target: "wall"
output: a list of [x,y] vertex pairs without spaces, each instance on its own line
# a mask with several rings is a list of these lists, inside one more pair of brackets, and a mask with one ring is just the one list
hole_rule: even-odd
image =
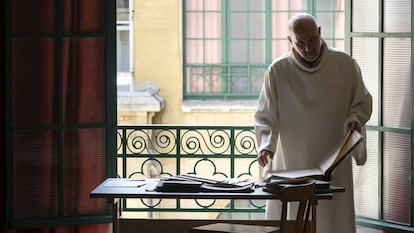
[[256,102],[254,101],[229,101],[225,102],[221,101],[216,102],[212,101],[190,101],[183,103],[183,70],[182,25],[182,0],[135,0],[135,80],[136,84],[148,80],[154,80],[160,87],[159,95],[165,100],[165,108],[154,116],[153,123],[170,124],[213,125],[252,125],[252,120]]

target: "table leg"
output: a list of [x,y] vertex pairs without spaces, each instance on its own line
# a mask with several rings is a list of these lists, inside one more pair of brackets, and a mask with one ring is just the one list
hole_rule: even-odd
[[316,223],[317,225],[316,218],[316,211],[318,202],[315,198],[313,201],[312,199],[312,211],[311,228],[311,233],[315,233],[317,232],[316,229]]
[[112,232],[115,233],[120,233],[120,229],[119,218],[120,218],[122,209],[121,208],[121,202],[119,198],[114,198],[113,201],[113,224],[112,228],[113,228]]

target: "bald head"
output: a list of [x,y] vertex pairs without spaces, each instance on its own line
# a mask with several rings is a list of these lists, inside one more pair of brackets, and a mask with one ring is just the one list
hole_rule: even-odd
[[318,27],[318,25],[315,18],[311,15],[306,13],[302,13],[294,16],[288,21],[288,26],[289,32],[292,36],[294,33],[295,32],[299,32],[307,29],[312,28],[316,30]]
[[293,49],[300,57],[302,59],[307,62],[314,62],[318,59],[321,52],[321,47],[322,43],[320,35],[320,27],[313,16],[309,14],[298,14],[291,18],[288,23],[289,32],[288,39],[291,44]]

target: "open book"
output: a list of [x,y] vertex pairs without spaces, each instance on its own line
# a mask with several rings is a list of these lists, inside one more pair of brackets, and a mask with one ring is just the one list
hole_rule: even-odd
[[318,167],[314,168],[307,169],[287,170],[280,171],[270,170],[268,172],[268,178],[272,177],[291,178],[310,177],[315,179],[324,180],[330,180],[331,174],[333,171],[359,143],[363,140],[363,136],[359,132],[355,130],[351,130],[347,132],[347,133],[343,141],[336,146],[333,151],[326,156],[318,165]]

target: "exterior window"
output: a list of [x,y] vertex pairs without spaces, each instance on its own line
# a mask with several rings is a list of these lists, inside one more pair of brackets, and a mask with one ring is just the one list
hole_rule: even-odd
[[309,12],[316,16],[321,23],[323,36],[329,44],[340,48],[344,48],[344,6],[343,1],[320,1],[292,0],[288,1],[266,0],[230,0],[226,1],[214,0],[184,0],[184,99],[193,99],[212,98],[216,99],[247,98],[257,99],[261,87],[264,69],[277,57],[288,51],[289,44],[286,38],[288,34],[287,27],[287,22],[290,17],[301,12]]

